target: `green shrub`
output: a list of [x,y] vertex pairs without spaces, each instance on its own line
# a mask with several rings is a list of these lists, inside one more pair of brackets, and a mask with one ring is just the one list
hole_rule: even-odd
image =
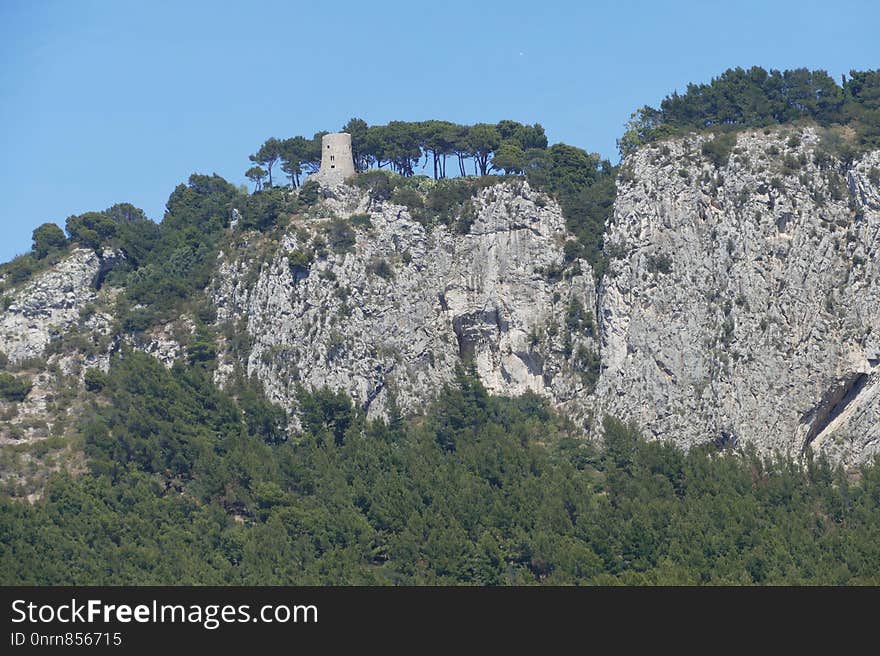
[[354,185],[369,192],[370,198],[376,201],[382,201],[390,199],[394,190],[394,183],[392,183],[391,177],[387,172],[380,170],[370,170],[358,174],[353,180]]
[[583,383],[591,390],[593,390],[598,381],[601,368],[601,361],[597,352],[584,346],[580,346],[577,351],[572,364],[575,371],[580,373]]
[[371,215],[364,213],[360,214],[355,214],[349,217],[350,222],[355,226],[360,228],[371,229],[372,227]]
[[6,401],[20,402],[24,400],[32,388],[32,383],[24,377],[17,377],[5,372],[0,372],[0,398]]
[[374,258],[367,266],[367,271],[384,279],[389,280],[394,279],[394,273],[393,269],[387,261],[383,258]]
[[356,243],[356,236],[349,222],[343,219],[338,218],[334,218],[330,223],[326,230],[327,242],[332,251],[338,254],[343,254],[351,251]]
[[315,255],[313,251],[309,249],[298,249],[287,254],[288,262],[292,274],[295,276],[303,274],[307,274],[314,260]]
[[99,392],[104,389],[107,383],[107,375],[98,368],[88,368],[84,374],[84,384],[87,391],[94,392]]
[[320,197],[320,185],[314,180],[308,180],[300,189],[298,195],[299,202],[307,206],[311,206],[317,203]]
[[651,254],[647,256],[646,261],[647,270],[652,273],[669,274],[672,270],[672,261],[671,256],[665,253],[661,253],[659,254]]
[[393,192],[391,196],[391,201],[396,204],[404,206],[411,210],[422,209],[425,205],[423,198],[417,191],[411,188],[403,186],[398,186]]
[[727,133],[717,134],[712,140],[703,142],[701,149],[702,154],[710,160],[716,168],[720,168],[728,163],[731,153],[736,142],[736,134],[732,132]]
[[571,332],[577,334],[582,334],[592,337],[595,332],[595,325],[593,313],[585,308],[579,298],[573,296],[570,301],[566,313],[566,325]]
[[63,248],[67,245],[67,240],[63,230],[54,223],[44,223],[35,229],[32,234],[33,245],[32,248],[35,256],[39,259],[46,257],[50,252]]

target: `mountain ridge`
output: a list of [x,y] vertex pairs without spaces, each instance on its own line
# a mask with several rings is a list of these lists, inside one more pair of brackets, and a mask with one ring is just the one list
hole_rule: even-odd
[[[440,215],[423,215],[430,194],[450,183],[425,181],[392,193],[346,185],[300,189],[299,197],[315,194],[290,215],[279,209],[277,226],[261,229],[251,206],[230,209],[214,263],[207,253],[206,286],[175,316],[143,324],[144,305],[115,283],[112,269],[129,266],[120,251],[80,249],[15,291],[0,321],[0,350],[13,365],[45,357],[44,371],[60,370],[55,385],[84,390],[87,369],[107,370],[110,353],[126,343],[152,354],[169,367],[177,358],[213,364],[215,381],[223,386],[236,377],[256,379],[269,400],[284,406],[297,430],[299,391],[344,391],[371,417],[387,417],[390,407],[414,414],[454,378],[456,366],[469,360],[489,391],[510,396],[530,391],[547,398],[588,436],[601,437],[604,413],[635,422],[646,434],[681,445],[753,443],[761,449],[800,453],[807,444],[852,467],[877,453],[876,417],[878,305],[876,295],[878,221],[877,150],[848,162],[826,151],[827,133],[813,126],[744,131],[725,146],[727,162],[711,151],[718,136],[687,136],[642,147],[623,162],[614,213],[605,230],[606,273],[597,282],[590,264],[567,247],[575,240],[556,201],[521,178],[490,178]],[[7,425],[4,442],[47,437],[54,423],[26,399]],[[34,399],[52,395],[39,384]],[[62,279],[72,267],[77,280]]]

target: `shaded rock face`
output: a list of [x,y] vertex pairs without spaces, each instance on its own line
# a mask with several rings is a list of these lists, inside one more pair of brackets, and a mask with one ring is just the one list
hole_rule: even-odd
[[78,322],[84,306],[95,299],[103,278],[119,257],[116,253],[106,252],[100,256],[90,249],[76,249],[52,268],[37,275],[34,279],[13,292],[11,304],[0,315],[0,351],[4,352],[13,363],[42,356],[48,344]]
[[430,231],[414,220],[405,207],[372,201],[364,194],[348,187],[334,187],[335,198],[324,202],[324,210],[340,217],[369,213],[371,228],[360,228],[351,252],[317,257],[306,269],[297,255],[314,248],[315,240],[330,223],[316,218],[285,235],[271,260],[260,265],[246,259],[223,259],[213,292],[219,319],[245,325],[252,342],[246,365],[248,374],[258,376],[272,398],[294,408],[296,387],[344,389],[373,417],[385,414],[392,396],[403,411],[420,411],[452,376],[461,359],[471,359],[486,386],[495,393],[515,395],[531,390],[561,403],[575,402],[588,392],[581,375],[571,367],[579,351],[597,348],[594,338],[582,330],[573,334],[565,325],[570,304],[588,309],[596,306],[590,266],[581,261],[574,275],[560,276],[566,232],[560,209],[523,183],[498,185],[482,190],[472,202],[475,218],[467,234],[458,234],[441,225]]
[[598,409],[638,423],[648,434],[688,446],[713,440],[747,442],[796,454],[807,445],[850,464],[880,453],[880,334],[880,191],[877,184],[880,152],[869,153],[848,168],[833,159],[817,167],[814,156],[820,147],[817,134],[808,128],[787,139],[784,135],[741,134],[728,164],[718,169],[700,154],[702,138],[685,139],[641,151],[628,160],[632,181],[620,183],[613,222],[606,237],[606,248],[613,257],[599,297],[603,372],[595,398]]

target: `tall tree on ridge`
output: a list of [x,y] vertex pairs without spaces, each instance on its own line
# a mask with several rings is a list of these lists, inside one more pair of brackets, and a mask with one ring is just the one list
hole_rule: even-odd
[[281,142],[275,137],[267,139],[257,152],[249,157],[250,161],[266,168],[268,176],[268,183],[271,188],[272,184],[272,167],[277,163],[281,156]]

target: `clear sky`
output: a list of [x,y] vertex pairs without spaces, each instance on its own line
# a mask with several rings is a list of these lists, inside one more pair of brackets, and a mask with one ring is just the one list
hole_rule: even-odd
[[311,1],[214,2],[0,0],[0,262],[29,249],[32,228],[49,220],[63,225],[68,215],[104,209],[117,202],[132,202],[160,221],[169,193],[193,172],[218,173],[236,184],[243,183],[249,155],[269,136],[283,137],[338,129],[353,115],[375,124],[396,120],[444,119],[465,123],[510,119],[544,125],[551,142],[564,141],[616,160],[615,141],[632,111],[692,82],[707,81],[730,67],[823,68],[837,78],[851,69],[880,68],[880,3],[875,0],[752,0],[737,2],[446,0]]

